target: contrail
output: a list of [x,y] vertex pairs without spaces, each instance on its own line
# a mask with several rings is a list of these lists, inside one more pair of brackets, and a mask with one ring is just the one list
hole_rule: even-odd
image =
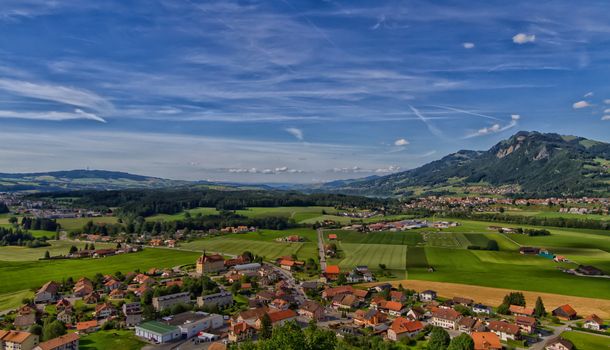
[[489,119],[501,121],[499,118],[491,116],[473,112],[465,110],[463,110],[451,107],[436,105],[430,105],[433,107],[439,108],[452,111],[458,112],[475,116],[477,116]]
[[430,132],[436,136],[444,139],[444,136],[441,130],[437,128],[432,124],[429,121],[420,111],[413,107],[413,106],[409,105],[409,107],[413,112],[417,116],[418,116],[420,120],[424,123]]

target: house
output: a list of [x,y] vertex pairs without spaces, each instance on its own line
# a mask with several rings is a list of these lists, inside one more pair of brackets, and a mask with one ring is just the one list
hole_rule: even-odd
[[34,298],[34,303],[47,303],[56,301],[60,285],[53,281],[49,281],[42,286],[37,292]]
[[112,278],[105,282],[104,285],[104,289],[108,292],[118,289],[121,287],[121,282],[113,278]]
[[462,316],[460,313],[452,309],[439,308],[432,313],[432,317],[430,323],[435,326],[444,328],[449,329],[454,329],[454,330],[458,328],[458,323]]
[[197,259],[196,266],[196,271],[198,274],[215,273],[219,272],[224,270],[224,257],[219,254],[207,255],[204,251],[204,254]]
[[39,338],[38,336],[28,332],[9,330],[11,331],[0,330],[0,349],[7,350],[32,350],[37,346],[39,342]]
[[334,297],[332,301],[332,305],[335,309],[342,310],[349,310],[358,306],[360,302],[356,296],[352,294],[339,294]]
[[55,306],[56,306],[56,310],[59,311],[65,310],[67,308],[72,308],[72,306],[69,300],[63,298],[58,301],[57,302]]
[[[290,309],[286,310],[276,311],[267,313],[270,319],[273,326],[280,326],[287,322],[297,319],[297,313]],[[261,328],[261,319],[259,318],[256,322],[256,328],[259,329]]]
[[41,343],[33,350],[79,350],[79,340],[80,338],[78,334],[74,333],[69,333],[58,337]]
[[492,313],[492,311],[491,307],[488,306],[483,304],[474,304],[472,307],[473,312],[479,314],[486,314],[488,315]]
[[83,297],[93,292],[94,291],[93,284],[88,278],[82,277],[77,282],[74,286],[73,288],[74,296],[77,297]]
[[79,334],[83,334],[95,332],[95,331],[99,330],[100,326],[97,320],[91,320],[93,321],[78,322],[76,325],[76,329]]
[[37,319],[37,310],[35,306],[23,305],[17,312],[17,314],[13,323],[14,326],[19,329],[26,329],[36,323]]
[[329,288],[325,289],[322,293],[322,297],[325,299],[331,299],[340,294],[353,294],[355,289],[351,286],[338,286],[340,287]]
[[190,296],[188,292],[183,292],[181,293],[176,293],[158,297],[154,297],[152,300],[152,304],[156,311],[162,311],[166,309],[170,308],[178,304],[186,304],[190,303]]
[[234,323],[229,327],[228,338],[230,342],[241,342],[252,338],[255,333],[255,329],[251,326],[244,322],[237,322],[239,323]]
[[332,281],[337,280],[340,274],[340,269],[338,265],[327,265],[325,270],[324,272],[324,276],[327,280],[331,280]]
[[395,341],[398,341],[403,338],[408,337],[412,338],[418,334],[424,329],[424,325],[419,321],[411,321],[407,319],[402,317],[397,317],[392,323],[390,327],[387,332],[388,339]]
[[570,350],[574,349],[574,344],[570,341],[566,339],[560,338],[562,337],[558,337],[552,339],[547,342],[544,349],[547,350]]
[[104,303],[96,305],[95,310],[95,316],[99,319],[107,318],[115,314],[116,310],[113,304],[109,303]]
[[354,318],[354,324],[358,326],[369,327],[376,328],[387,321],[387,316],[380,311],[375,309],[371,309],[366,311],[364,310],[356,310]]
[[114,289],[108,294],[111,300],[112,299],[124,299],[127,295],[127,291],[120,289]]
[[503,348],[499,336],[492,332],[471,332],[471,337],[474,343],[474,350],[502,350]]
[[74,322],[75,316],[74,318],[74,313],[72,308],[66,308],[58,313],[56,316],[56,319],[66,324],[71,324]]
[[94,291],[88,294],[83,297],[83,301],[88,304],[96,304],[100,301],[101,297],[100,296],[97,292]]
[[299,307],[298,313],[299,315],[307,318],[310,320],[319,321],[325,318],[325,313],[324,308],[318,303],[314,301],[308,300]]
[[437,298],[437,294],[436,291],[430,290],[426,290],[420,293],[419,292],[419,297],[420,301],[425,302],[429,302],[434,300]]
[[127,326],[131,327],[139,324],[142,320],[142,313],[141,304],[138,302],[134,302],[128,303],[123,304],[122,309],[123,314],[125,317],[125,322]]
[[406,313],[406,317],[411,320],[423,320],[425,316],[426,312],[423,308],[415,306],[414,306]]
[[268,307],[261,307],[259,308],[251,309],[244,311],[240,312],[236,318],[237,323],[238,322],[245,322],[249,324],[251,326],[255,326],[257,320],[259,319],[270,310],[269,309]]
[[407,300],[406,296],[403,292],[397,291],[390,291],[389,296],[391,301],[393,301],[403,303]]
[[369,291],[367,290],[358,289],[354,289],[353,294],[360,302],[364,302],[367,297],[369,293]]
[[491,321],[488,325],[489,330],[499,336],[501,340],[507,341],[508,340],[515,340],[519,339],[520,335],[520,329],[518,325],[502,321]]
[[463,316],[458,322],[458,330],[461,332],[467,333],[469,334],[476,327],[479,320],[476,318],[468,316]]
[[534,332],[536,328],[537,324],[537,320],[535,318],[526,316],[516,316],[515,319],[515,323],[519,326],[520,330],[524,333],[530,334]]
[[407,310],[407,309],[402,303],[394,301],[386,301],[385,303],[381,303],[378,307],[381,311],[395,317],[401,316],[408,311]]
[[181,338],[182,333],[178,327],[169,325],[156,321],[150,321],[137,325],[135,328],[135,335],[146,340],[151,341],[158,343],[166,343]]
[[295,261],[293,260],[283,259],[279,261],[279,264],[282,269],[289,271],[291,271],[295,265]]
[[583,324],[583,328],[598,331],[602,329],[603,325],[603,320],[596,315],[597,314],[593,314],[586,317]]
[[519,316],[531,316],[534,314],[534,310],[531,308],[527,308],[522,306],[514,305],[510,305],[509,307],[509,311],[510,311],[512,315]]
[[219,309],[227,307],[232,306],[234,301],[232,293],[225,291],[220,291],[222,292],[211,294],[205,295],[197,298],[197,305],[200,307],[215,307]]
[[290,304],[290,303],[283,299],[277,298],[274,299],[274,300],[269,303],[269,307],[274,309],[277,310],[285,310],[289,308]]
[[560,319],[565,320],[572,320],[577,318],[577,312],[568,304],[560,306],[552,311],[552,315]]

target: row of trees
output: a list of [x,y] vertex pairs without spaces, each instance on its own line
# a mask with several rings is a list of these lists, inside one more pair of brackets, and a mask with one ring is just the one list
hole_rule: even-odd
[[29,233],[18,228],[17,229],[0,227],[0,246],[25,246],[35,248],[49,245],[46,241],[46,236],[39,239],[34,237]]
[[[501,305],[497,309],[497,313],[506,315],[510,314],[509,309],[511,305],[515,305],[525,307],[526,305],[526,301],[523,293],[519,292],[511,292],[505,296]],[[541,297],[537,297],[534,309],[534,316],[538,318],[546,316],[547,313],[543,302]]]
[[449,212],[441,214],[449,217],[476,220],[520,224],[524,225],[541,226],[563,227],[578,228],[595,229],[610,230],[610,221],[583,219],[560,217],[541,217],[529,216],[511,215],[499,213],[476,213],[463,211],[461,212]]

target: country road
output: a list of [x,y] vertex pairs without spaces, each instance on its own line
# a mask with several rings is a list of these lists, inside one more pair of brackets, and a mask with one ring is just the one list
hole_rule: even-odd
[[318,249],[320,261],[320,268],[323,273],[326,269],[326,262],[324,246],[323,230],[320,228],[317,229],[318,239]]

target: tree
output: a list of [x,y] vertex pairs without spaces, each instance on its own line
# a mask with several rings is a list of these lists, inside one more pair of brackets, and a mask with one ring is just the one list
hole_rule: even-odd
[[446,350],[450,343],[451,339],[449,333],[441,327],[434,327],[431,332],[428,347],[429,350]]
[[272,322],[268,314],[266,313],[262,316],[261,321],[261,326],[259,334],[261,339],[267,339],[271,338],[272,334]]
[[307,327],[304,332],[307,344],[307,349],[326,350],[334,350],[336,346],[337,342],[336,334],[331,331],[319,328],[314,320],[311,320],[308,327]]
[[51,321],[51,319],[47,318],[44,323],[42,333],[44,341],[56,338],[62,335],[66,334],[66,330],[65,326],[62,322],[57,320]]
[[76,246],[72,245],[69,250],[69,254],[73,254],[77,252],[78,250],[78,248]]
[[337,284],[339,285],[343,285],[347,283],[347,279],[345,275],[346,274],[340,273],[337,279]]
[[474,348],[474,343],[473,339],[467,334],[463,333],[458,336],[452,339],[447,350],[473,350]]
[[44,259],[50,259],[51,257],[50,258],[50,253],[48,250],[46,252],[45,250]]
[[525,307],[526,305],[525,297],[524,297],[523,293],[519,292],[512,292],[510,293],[504,297],[503,304],[512,305],[516,305]]
[[534,313],[535,317],[540,318],[546,316],[546,310],[542,300],[541,297],[538,297],[535,304]]
[[9,218],[8,221],[11,225],[15,225],[19,222],[18,221],[17,217],[16,217],[13,216]]
[[41,336],[43,331],[43,327],[37,324],[33,324],[29,329],[29,332],[35,335]]
[[498,307],[496,311],[500,314],[507,315],[510,313],[509,309],[509,305],[504,303],[499,306]]

